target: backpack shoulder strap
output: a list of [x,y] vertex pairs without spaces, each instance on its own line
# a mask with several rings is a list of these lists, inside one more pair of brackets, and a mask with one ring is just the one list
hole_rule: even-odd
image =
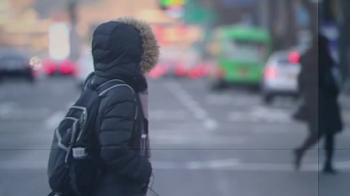
[[134,96],[134,100],[137,106],[136,108],[134,120],[135,118],[135,121],[138,115],[139,107],[137,103],[138,103],[137,98],[138,97],[134,89],[129,85],[122,80],[118,79],[112,79],[102,84],[95,89],[98,94],[98,95],[100,98],[104,97],[107,93],[109,91],[115,88],[120,87],[128,87],[132,92]]
[[96,89],[99,94],[100,97],[103,96],[109,91],[117,87],[125,86],[129,88],[133,93],[135,96],[135,92],[133,88],[122,80],[118,79],[112,79],[102,84]]
[[91,72],[87,77],[85,80],[84,85],[84,90],[86,90],[86,88],[87,88],[90,83],[91,85],[91,83],[93,79],[93,76],[96,74],[93,72]]

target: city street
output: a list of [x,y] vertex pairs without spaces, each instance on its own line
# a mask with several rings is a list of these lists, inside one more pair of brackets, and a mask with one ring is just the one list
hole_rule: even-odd
[[[323,152],[316,147],[305,156],[302,171],[294,172],[292,150],[301,143],[307,133],[305,125],[291,121],[290,117],[294,104],[292,100],[281,99],[271,106],[264,106],[256,92],[240,89],[231,89],[221,92],[212,92],[206,88],[204,79],[196,80],[165,78],[149,81],[150,91],[150,132],[152,151],[152,161],[154,170],[153,189],[161,196],[341,196],[350,194],[350,133],[346,130],[337,137],[336,168],[340,170],[337,176],[326,176],[317,171],[322,168]],[[49,193],[46,172],[47,161],[54,130],[67,111],[79,94],[78,86],[72,78],[44,78],[34,85],[19,81],[6,81],[0,85],[0,196],[43,196]]]

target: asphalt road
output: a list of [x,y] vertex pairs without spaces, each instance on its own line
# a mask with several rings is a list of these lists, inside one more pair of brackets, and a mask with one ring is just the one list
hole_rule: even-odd
[[[307,154],[302,171],[298,172],[293,171],[291,150],[299,144],[307,133],[304,125],[293,122],[288,118],[295,104],[290,100],[279,100],[272,106],[267,107],[261,104],[258,94],[242,89],[234,89],[218,93],[211,92],[205,88],[205,82],[201,80],[190,80],[160,79],[150,81],[150,129],[152,150],[152,159],[155,177],[153,187],[161,196],[263,196],[338,196],[348,195],[350,188],[348,184],[350,177],[350,135],[346,132],[338,136],[336,158],[336,167],[340,170],[338,176],[325,176],[318,172],[324,154],[316,147]],[[74,80],[67,78],[46,78],[33,85],[20,81],[8,81],[0,84],[0,195],[13,196],[35,196],[44,195],[49,192],[46,175],[47,158],[54,129],[62,118],[68,108],[78,96],[79,92]]]

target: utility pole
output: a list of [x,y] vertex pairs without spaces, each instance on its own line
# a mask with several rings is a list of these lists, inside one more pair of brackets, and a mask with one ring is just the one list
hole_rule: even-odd
[[70,33],[70,52],[71,50],[70,56],[70,60],[73,60],[71,61],[76,62],[78,59],[80,55],[80,49],[81,51],[80,44],[80,39],[77,30],[78,18],[77,14],[78,4],[78,0],[69,0],[68,3],[68,13],[70,21],[71,26]]
[[275,0],[267,0],[269,8],[269,10],[274,10],[270,12],[269,11],[268,20],[268,29],[270,33],[272,42],[272,49],[274,50],[278,48],[277,46],[278,44],[277,38],[277,34],[276,29],[277,31],[276,25],[277,21],[276,12],[278,11],[277,6],[277,1]]
[[291,0],[285,0],[284,3],[284,7],[286,15],[285,22],[284,26],[286,30],[284,34],[285,38],[284,48],[289,48],[295,45],[297,41],[297,36],[299,33],[296,23],[296,17],[295,12],[296,14],[296,8],[295,1]]
[[270,17],[269,18],[270,13],[268,12],[270,12],[269,5],[270,7],[268,0],[260,0],[257,2],[259,9],[258,7],[259,17],[259,26],[267,30],[269,29],[269,23],[268,21]]

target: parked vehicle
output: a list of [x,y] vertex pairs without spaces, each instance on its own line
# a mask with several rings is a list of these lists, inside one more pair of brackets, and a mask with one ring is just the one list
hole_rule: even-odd
[[60,61],[52,60],[53,59],[49,59],[43,62],[43,69],[44,73],[51,76],[54,75],[69,75],[74,76],[76,73],[76,66],[73,62],[68,59]]
[[298,91],[297,78],[301,68],[301,66],[299,63],[300,57],[300,53],[297,51],[279,51],[272,54],[268,60],[264,70],[264,77],[262,83],[262,98],[265,103],[271,103],[275,97],[280,96],[288,96],[297,97]]
[[161,55],[157,66],[147,75],[153,78],[166,77],[166,76],[182,78],[197,78],[203,76],[206,70],[204,69],[205,65],[199,60],[199,56],[193,48],[189,48],[184,52],[177,48],[163,48],[161,51]]
[[0,79],[9,78],[23,78],[32,83],[35,82],[36,77],[35,76],[35,71],[37,67],[36,67],[30,63],[31,58],[27,55],[19,52],[13,51],[0,55]]

